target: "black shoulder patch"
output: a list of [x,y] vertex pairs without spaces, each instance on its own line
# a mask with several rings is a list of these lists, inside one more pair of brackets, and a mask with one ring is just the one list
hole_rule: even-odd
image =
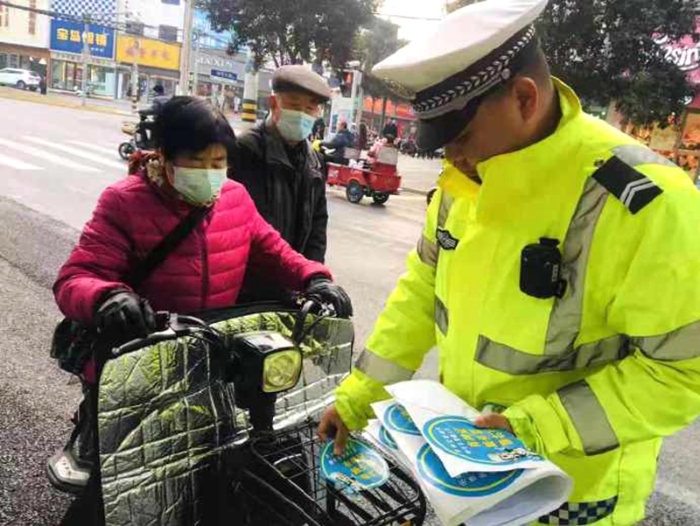
[[614,155],[593,174],[593,178],[619,200],[633,215],[637,213],[661,194],[663,190],[650,179]]

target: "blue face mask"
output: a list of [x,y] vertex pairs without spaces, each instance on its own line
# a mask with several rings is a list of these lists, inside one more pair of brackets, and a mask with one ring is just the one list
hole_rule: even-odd
[[303,112],[298,111],[281,109],[281,114],[279,120],[276,125],[279,132],[286,141],[294,143],[299,143],[311,135],[315,119],[311,116]]

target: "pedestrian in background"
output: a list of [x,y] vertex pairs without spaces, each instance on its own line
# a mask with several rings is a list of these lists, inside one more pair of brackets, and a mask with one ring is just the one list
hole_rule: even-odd
[[[239,137],[235,163],[229,171],[229,177],[243,184],[251,195],[260,213],[294,249],[310,260],[323,262],[326,254],[328,213],[326,199],[325,168],[322,158],[312,147],[309,138],[322,106],[331,97],[330,89],[324,79],[306,67],[297,65],[281,67],[274,72],[272,82],[273,93],[270,97],[270,111],[267,119]],[[277,297],[277,292],[252,276],[244,288],[249,300],[270,299]]]

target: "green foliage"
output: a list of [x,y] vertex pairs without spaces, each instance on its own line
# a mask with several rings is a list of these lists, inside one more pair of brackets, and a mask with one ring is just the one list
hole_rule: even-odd
[[[695,31],[695,3],[687,0],[550,0],[547,10],[536,26],[553,73],[574,87],[586,104],[606,106],[614,100],[624,117],[633,124],[642,125],[667,122],[667,117],[673,113],[680,114],[686,102],[694,93],[685,76],[676,66],[666,61],[663,52],[654,41],[654,36],[667,35],[674,41]],[[480,0],[455,0],[447,5],[450,12]]]
[[248,45],[254,52],[257,68],[270,59],[278,66],[306,62],[321,63],[326,60],[336,69],[342,69],[353,56],[353,45],[358,29],[371,19],[376,0],[297,0],[293,1],[267,0],[205,0],[200,4],[208,12],[213,28],[217,30],[231,30],[234,35],[230,46],[231,52]]
[[372,67],[391,55],[407,43],[398,38],[398,26],[389,21],[380,18],[374,17],[367,27],[359,32],[356,42],[356,55],[360,62],[363,73],[362,87],[366,94],[374,98],[389,98],[397,101],[398,98],[383,81],[371,73]]
[[644,125],[656,122],[665,122],[671,113],[680,114],[688,97],[693,96],[693,89],[687,82],[685,75],[674,65],[666,61],[662,50],[654,41],[654,35],[667,35],[675,40],[695,31],[695,17],[693,3],[683,0],[551,0],[548,8],[538,24],[538,31],[553,73],[573,86],[585,102],[604,106],[614,99],[623,115],[630,123]]

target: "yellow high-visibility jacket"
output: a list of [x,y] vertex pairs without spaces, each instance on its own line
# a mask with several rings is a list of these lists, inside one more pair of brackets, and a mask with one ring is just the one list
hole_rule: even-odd
[[[605,123],[584,113],[573,90],[556,80],[563,116],[555,134],[523,150],[493,158],[476,166],[482,183],[478,185],[448,165],[432,203],[418,248],[409,255],[407,273],[401,278],[351,376],[337,389],[337,408],[347,426],[360,429],[372,415],[368,404],[388,396],[382,386],[410,378],[432,346],[439,349],[440,381],[477,409],[491,403],[503,407],[516,433],[530,447],[552,460],[575,479],[575,488],[569,503],[539,521],[545,524],[629,525],[643,519],[645,502],[653,488],[661,438],[682,429],[700,414],[700,194],[684,171]],[[521,291],[522,250],[543,238],[558,240],[563,263],[560,278],[567,282],[563,297],[538,298]]]

